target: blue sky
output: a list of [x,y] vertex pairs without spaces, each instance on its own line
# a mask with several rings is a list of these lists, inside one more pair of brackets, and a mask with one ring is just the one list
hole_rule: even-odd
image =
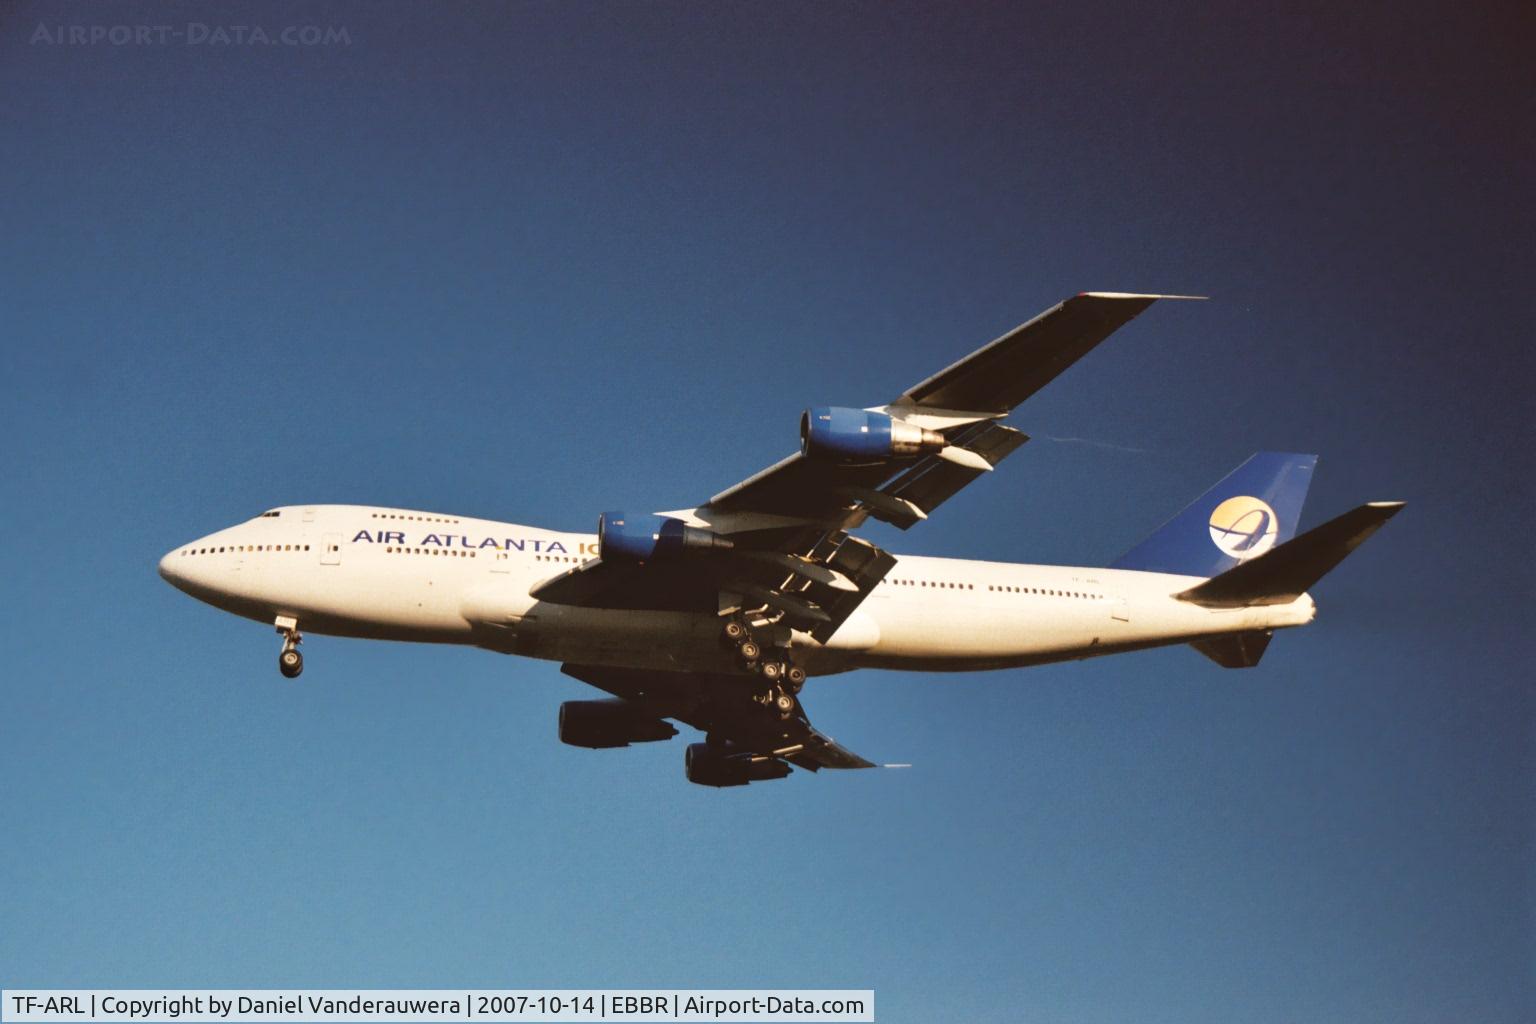
[[[1516,524],[1531,512],[1531,78],[1518,44],[1532,25],[1512,7],[1176,7],[661,4],[107,6],[15,3],[0,17],[0,301],[5,349],[6,671],[0,684],[0,984],[22,986],[541,986],[872,987],[882,1021],[1524,1021],[1536,1016],[1533,711],[1526,652],[1533,573]],[[1370,499],[1406,499],[1410,507],[1318,589],[1319,621],[1276,639],[1258,670],[1228,673],[1183,648],[1052,668],[951,677],[869,672],[813,683],[805,693],[816,723],[861,753],[916,766],[712,792],[684,783],[680,742],[593,753],[556,742],[557,704],[587,692],[548,664],[461,650],[311,638],[302,682],[278,677],[272,631],[193,603],[153,573],[165,549],[280,503],[378,502],[578,530],[604,509],[690,506],[791,450],[803,406],[877,403],[1064,296],[1087,289],[1193,291],[1213,301],[1155,307],[1022,408],[1012,421],[1038,439],[909,535],[872,534],[902,552],[1103,565],[1256,449],[1320,452],[1306,523]],[[83,45],[35,41],[37,25],[344,26],[347,46]]]

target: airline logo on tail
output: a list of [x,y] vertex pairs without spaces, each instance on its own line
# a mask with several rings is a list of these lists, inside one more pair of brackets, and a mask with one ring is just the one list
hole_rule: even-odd
[[1278,548],[1294,536],[1317,456],[1302,453],[1257,452],[1115,563],[1113,568],[1212,577]]
[[1275,544],[1278,534],[1278,522],[1274,510],[1263,500],[1250,496],[1235,496],[1222,501],[1212,512],[1208,522],[1212,542],[1224,553],[1241,561],[1263,554]]

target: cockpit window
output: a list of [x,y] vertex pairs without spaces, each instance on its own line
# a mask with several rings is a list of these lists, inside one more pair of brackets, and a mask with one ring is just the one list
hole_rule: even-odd
[[271,510],[273,511],[268,511],[259,516],[261,518],[272,518],[279,517],[281,513],[280,510]]

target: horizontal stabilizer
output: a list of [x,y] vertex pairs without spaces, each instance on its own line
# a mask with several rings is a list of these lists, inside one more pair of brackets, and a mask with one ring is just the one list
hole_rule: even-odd
[[1257,666],[1273,635],[1273,630],[1255,630],[1241,633],[1218,636],[1192,642],[1190,646],[1220,666],[1227,668],[1244,668]]
[[1373,502],[1359,507],[1177,595],[1181,599],[1207,607],[1228,608],[1289,603],[1304,593],[1402,508],[1404,502]]

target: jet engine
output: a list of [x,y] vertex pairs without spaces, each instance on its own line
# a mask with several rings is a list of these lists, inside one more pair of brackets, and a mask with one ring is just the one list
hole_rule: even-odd
[[677,728],[630,702],[618,699],[591,701],[575,701],[562,703],[559,714],[559,739],[566,744],[595,749],[623,747],[632,743],[668,740],[677,734]]
[[604,562],[623,561],[645,561],[674,558],[686,554],[732,549],[733,545],[730,540],[705,529],[687,526],[680,520],[656,515],[608,512],[600,515],[598,527],[600,557]]
[[800,427],[802,450],[805,456],[838,461],[873,461],[892,456],[908,456],[944,450],[946,443],[941,433],[896,420],[887,414],[843,407],[808,408],[802,415]]
[[693,783],[720,788],[746,785],[752,782],[783,778],[791,773],[791,767],[782,760],[740,751],[729,745],[716,748],[704,743],[694,743],[687,747],[685,757],[685,773],[688,780]]

